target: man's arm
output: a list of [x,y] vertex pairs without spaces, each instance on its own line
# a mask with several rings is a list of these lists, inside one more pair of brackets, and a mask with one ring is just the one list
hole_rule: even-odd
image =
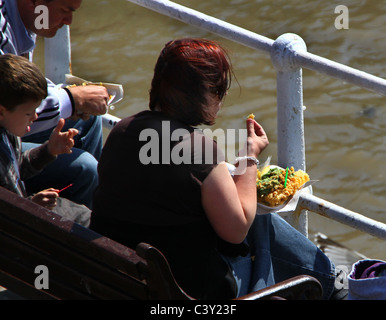
[[25,136],[53,128],[56,126],[60,118],[66,119],[71,117],[74,112],[70,98],[68,94],[64,89],[59,86],[54,85],[51,81],[47,79],[48,89],[48,95],[46,99],[44,99],[36,111],[38,115],[38,119],[31,125],[31,131]]
[[67,119],[71,118],[73,120],[80,119],[87,120],[90,115],[101,115],[107,113],[107,102],[109,97],[106,88],[102,86],[81,86],[69,88],[66,90],[61,87],[61,85],[55,85],[49,80],[47,80],[48,86],[48,97],[42,101],[41,105],[37,109],[38,118],[31,126],[31,131],[25,136],[52,128],[56,126],[60,118]]

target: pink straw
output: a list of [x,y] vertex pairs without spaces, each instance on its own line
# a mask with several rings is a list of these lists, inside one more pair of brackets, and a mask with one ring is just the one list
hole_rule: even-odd
[[59,194],[61,192],[72,186],[74,184],[71,184],[67,186],[58,191]]

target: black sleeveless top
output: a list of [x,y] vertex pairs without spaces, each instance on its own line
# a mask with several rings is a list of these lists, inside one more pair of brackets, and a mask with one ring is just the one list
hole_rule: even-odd
[[236,297],[237,287],[231,271],[219,252],[219,239],[210,225],[201,203],[201,184],[212,170],[224,157],[213,140],[204,136],[201,131],[174,120],[161,113],[152,111],[144,111],[122,120],[112,130],[105,144],[98,167],[99,185],[95,193],[90,228],[134,249],[139,242],[146,242],[158,248],[166,256],[176,280],[185,292],[197,299],[227,299]]

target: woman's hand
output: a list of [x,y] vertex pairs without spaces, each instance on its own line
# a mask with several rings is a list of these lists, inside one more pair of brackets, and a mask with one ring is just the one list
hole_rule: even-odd
[[70,129],[66,132],[61,132],[62,128],[64,127],[65,121],[64,119],[60,119],[57,126],[53,131],[48,142],[48,151],[51,155],[55,156],[61,154],[68,153],[72,153],[72,148],[74,145],[74,141],[73,137],[78,134],[78,129]]
[[[218,164],[210,173],[203,182],[201,187],[202,203],[203,207],[212,226],[219,237],[226,241],[233,243],[241,243],[245,238],[256,214],[257,204],[256,184],[257,168],[255,164],[246,166],[232,178],[225,164]],[[266,134],[263,128],[253,119],[247,119],[247,142],[244,148],[241,152],[240,156],[251,156],[256,157],[268,146],[269,142]]]
[[247,135],[246,154],[242,154],[244,155],[258,157],[261,152],[267,147],[269,143],[268,138],[262,126],[253,119],[248,118],[246,122],[247,130]]
[[59,190],[53,188],[49,188],[39,192],[33,196],[31,200],[35,203],[40,205],[50,210],[51,210],[57,205],[57,201],[58,195]]

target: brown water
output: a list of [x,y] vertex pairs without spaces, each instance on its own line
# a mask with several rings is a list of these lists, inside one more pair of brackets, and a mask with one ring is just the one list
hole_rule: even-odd
[[[124,117],[147,108],[149,86],[155,61],[164,44],[171,39],[189,36],[220,40],[230,50],[239,87],[235,81],[215,127],[222,128],[241,128],[246,115],[252,112],[267,131],[271,144],[261,157],[272,155],[272,161],[276,162],[276,78],[275,71],[267,55],[220,38],[207,32],[158,14],[124,0],[83,0],[82,7],[76,12],[71,30],[73,74],[90,80],[120,83],[124,86],[125,97],[111,113],[119,117]],[[386,172],[383,167],[386,162],[386,112],[383,97],[304,69],[304,103],[307,107],[305,115],[306,149],[307,170],[312,179],[320,180],[313,187],[315,195],[379,221],[386,223]],[[384,22],[386,14],[386,1],[377,0],[343,1],[349,10],[349,30],[337,30],[333,24],[337,16],[334,12],[336,6],[344,3],[318,0],[305,2],[298,0],[176,0],[181,4],[273,39],[287,32],[296,33],[304,39],[310,52],[385,78],[386,74],[386,26]],[[333,222],[314,213],[309,213],[310,233],[320,231],[334,239],[373,258],[386,259],[385,242],[338,223]],[[37,49],[35,57],[38,64],[42,62],[41,48]]]

